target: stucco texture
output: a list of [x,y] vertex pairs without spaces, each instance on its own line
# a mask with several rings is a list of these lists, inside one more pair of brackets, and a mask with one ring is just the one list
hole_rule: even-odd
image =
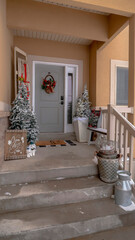
[[111,63],[111,59],[118,60],[128,61],[129,49],[129,29],[127,26],[119,35],[108,44],[105,48],[101,50],[99,49],[97,52],[97,69],[96,88],[96,105],[99,106],[105,106],[109,103],[110,99],[110,81]]

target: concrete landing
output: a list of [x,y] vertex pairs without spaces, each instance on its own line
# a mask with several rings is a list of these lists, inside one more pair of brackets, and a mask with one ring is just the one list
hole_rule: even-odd
[[24,171],[48,169],[56,168],[71,167],[85,166],[91,164],[93,164],[92,160],[94,155],[95,150],[96,152],[95,146],[91,145],[89,147],[87,143],[80,143],[73,141],[78,145],[74,146],[70,146],[68,143],[67,146],[47,147],[37,147],[37,150],[36,155],[37,156],[24,159],[14,160],[4,161],[0,169],[0,171],[4,172],[11,171]]
[[16,184],[4,186],[0,186],[0,212],[5,212],[29,209],[42,207],[56,205],[71,203],[86,201],[94,199],[110,197],[113,192],[113,184],[106,184],[98,179],[97,177],[85,177],[81,178],[65,179],[49,181],[42,181],[38,183],[28,184],[30,183],[20,184],[16,185]]
[[0,239],[15,240],[44,240],[61,240],[73,238],[78,236],[82,236],[114,228],[135,224],[135,212],[129,213],[126,212],[114,204],[114,200],[110,199],[100,199],[98,200],[93,200],[85,202],[79,203],[56,206],[31,210],[22,211],[13,213],[1,214],[0,219]]
[[58,177],[64,177],[68,178],[73,177],[79,177],[91,175],[95,175],[98,173],[96,165],[92,161],[94,155],[95,149],[94,145],[89,147],[87,143],[85,144],[76,142],[77,146],[71,146],[69,145],[61,147],[46,147],[40,148],[38,146],[36,156],[31,158],[16,160],[4,161],[1,167],[0,172],[0,185],[19,183],[32,182],[38,182],[44,180],[54,179]]
[[128,240],[126,239],[131,240],[135,240],[135,225],[132,226],[122,227],[120,227],[120,228],[107,231],[103,231],[103,232],[93,234],[86,236],[83,237],[83,236],[77,238],[73,238],[69,240]]

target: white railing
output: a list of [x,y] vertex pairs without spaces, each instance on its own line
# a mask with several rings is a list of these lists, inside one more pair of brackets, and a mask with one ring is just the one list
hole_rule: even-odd
[[96,107],[96,109],[101,109],[102,111],[102,122],[101,126],[103,129],[107,129],[107,139],[115,141],[116,145],[115,147],[119,153],[122,157],[123,161],[123,169],[130,171],[132,175],[133,167],[133,145],[135,134],[135,129],[134,125],[129,122],[128,119],[129,114],[133,114],[133,108],[124,106],[116,106],[108,105],[108,107]]
[[133,114],[133,108],[123,107],[118,107],[110,105],[108,105],[108,119],[107,136],[108,140],[114,140],[114,141],[119,144],[115,147],[118,149],[119,153],[123,155],[123,160],[124,162],[123,167],[125,170],[129,170],[131,173],[132,175],[133,167],[133,142],[135,135],[135,126],[132,124],[127,120],[128,116],[128,114]]

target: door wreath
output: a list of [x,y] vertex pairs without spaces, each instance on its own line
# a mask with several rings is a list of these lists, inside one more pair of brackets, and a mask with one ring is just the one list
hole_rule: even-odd
[[54,79],[52,75],[48,74],[48,76],[47,74],[43,80],[43,82],[41,86],[43,90],[44,88],[45,92],[49,94],[54,92],[54,89],[56,85],[56,81]]

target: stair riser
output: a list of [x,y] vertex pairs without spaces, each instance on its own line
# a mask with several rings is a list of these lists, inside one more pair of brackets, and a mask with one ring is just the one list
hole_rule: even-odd
[[98,232],[115,228],[124,226],[128,226],[135,223],[135,214],[130,213],[126,215],[113,215],[105,217],[101,217],[86,221],[82,222],[73,223],[60,225],[56,226],[52,226],[44,228],[26,232],[21,232],[15,235],[13,234],[9,236],[0,236],[0,240],[38,240],[44,240],[42,239],[49,240],[61,240],[68,239],[81,236],[90,234]]
[[0,173],[0,185],[12,184],[16,184],[30,182],[38,182],[44,180],[50,180],[55,179],[61,177],[66,178],[70,178],[88,176],[93,176],[98,174],[97,166],[95,165],[88,165],[90,166],[78,167],[66,168],[46,170],[31,171],[25,172],[27,171],[19,172],[14,172]]
[[0,200],[0,213],[17,211],[20,210],[36,208],[65,204],[72,203],[81,202],[96,199],[109,197],[113,194],[113,189],[112,185],[107,185],[105,186],[93,187],[91,188],[67,190],[65,191],[46,193],[38,194],[34,194],[30,196],[12,198]]

